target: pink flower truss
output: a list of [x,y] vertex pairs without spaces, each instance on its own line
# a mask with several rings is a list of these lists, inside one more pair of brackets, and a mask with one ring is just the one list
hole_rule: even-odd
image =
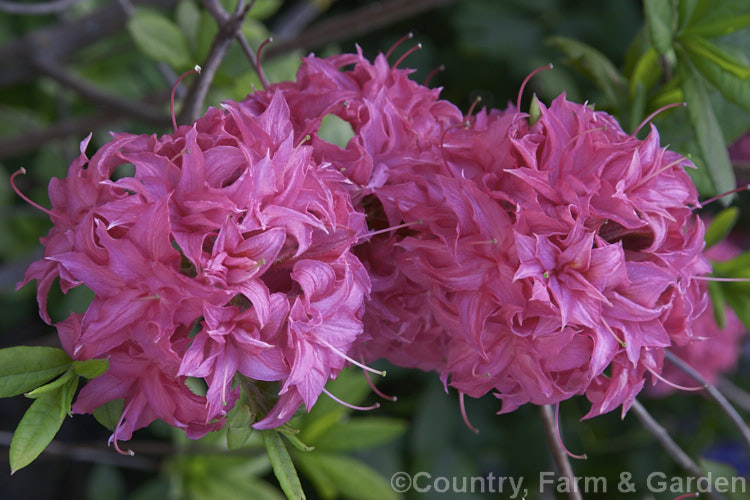
[[702,222],[690,212],[698,194],[684,170],[689,161],[660,147],[655,128],[643,142],[625,133],[611,116],[558,97],[549,108],[541,106],[541,118],[531,127],[526,115],[513,109],[479,113],[470,129],[454,128],[445,135],[441,172],[426,174],[409,182],[384,184],[377,193],[387,211],[397,209],[402,220],[424,220],[396,244],[402,251],[394,264],[412,281],[425,287],[428,305],[449,335],[443,381],[474,398],[492,390],[503,401],[502,412],[510,412],[523,403],[550,404],[584,393],[592,403],[588,418],[622,407],[624,414],[644,384],[646,372],[661,372],[664,347],[685,344],[694,337],[692,325],[706,307],[705,287],[695,277],[711,270],[701,253],[704,233]]
[[[44,240],[45,257],[30,266],[23,284],[36,278],[41,315],[49,323],[45,301],[52,282],[58,277],[63,291],[83,284],[96,294],[86,313],[73,315],[56,325],[66,351],[75,359],[110,358],[110,371],[86,384],[73,407],[75,412],[89,412],[109,401],[123,397],[126,408],[111,438],[120,441],[158,417],[196,437],[219,427],[240,393],[234,378],[238,373],[252,381],[278,381],[278,402],[256,401],[265,415],[254,427],[269,428],[284,424],[302,404],[311,409],[327,380],[339,372],[354,341],[361,334],[365,300],[370,288],[367,271],[350,250],[366,229],[364,215],[354,210],[341,173],[314,159],[310,147],[296,143],[288,106],[281,92],[272,94],[265,110],[257,114],[234,102],[225,103],[225,111],[211,109],[195,123],[163,137],[118,134],[89,160],[84,153],[88,139],[81,144],[81,156],[71,164],[67,178],[49,183],[54,226]],[[205,396],[194,395],[185,385],[186,377],[204,378],[208,388]],[[116,167],[128,163],[136,166],[134,175],[112,180]]]

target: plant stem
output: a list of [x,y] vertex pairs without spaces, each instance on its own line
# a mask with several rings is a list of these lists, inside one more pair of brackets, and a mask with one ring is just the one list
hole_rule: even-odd
[[[555,463],[561,475],[567,478],[570,485],[576,485],[575,479],[571,465],[561,443],[557,438],[556,428],[554,418],[554,408],[550,405],[541,405],[540,411],[546,437]],[[574,486],[568,494],[569,500],[582,500],[582,496]]]

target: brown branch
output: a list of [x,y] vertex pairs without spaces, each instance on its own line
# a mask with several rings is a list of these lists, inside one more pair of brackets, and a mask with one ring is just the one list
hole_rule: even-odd
[[232,41],[241,27],[242,22],[252,4],[245,5],[244,0],[240,0],[232,16],[226,13],[218,0],[203,0],[203,4],[216,20],[218,25],[219,29],[205,62],[201,67],[200,77],[196,79],[191,87],[180,114],[180,122],[193,122],[202,114],[204,101],[214,77]]
[[312,50],[339,41],[358,37],[394,23],[414,16],[423,12],[450,4],[457,0],[390,0],[379,3],[371,4],[358,9],[320,22],[296,36],[289,38],[274,39],[274,44],[268,48],[267,53],[268,58],[287,53],[293,50],[302,48]]
[[[574,474],[566,453],[557,435],[556,426],[554,418],[554,411],[552,405],[542,405],[539,407],[546,438],[555,463],[561,475],[569,480],[569,484],[575,485],[576,483]],[[577,488],[573,488],[568,493],[569,500],[582,500],[582,497]]]
[[58,13],[67,9],[81,0],[57,0],[48,2],[34,3],[23,3],[0,0],[0,11],[11,14],[22,15],[40,15]]
[[[656,421],[640,402],[636,398],[633,402],[631,409],[644,427],[649,432],[657,439],[664,449],[677,464],[684,470],[697,479],[705,474],[698,465],[692,459],[672,438],[666,429]],[[723,498],[712,491],[706,493],[709,498],[716,500]]]
[[737,411],[720,391],[703,377],[692,367],[673,353],[669,351],[665,351],[665,357],[677,367],[699,383],[703,385],[711,398],[715,401],[739,431],[747,446],[750,448],[750,430],[742,418]]

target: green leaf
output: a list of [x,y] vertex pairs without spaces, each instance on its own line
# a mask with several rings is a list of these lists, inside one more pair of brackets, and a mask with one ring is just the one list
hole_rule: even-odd
[[297,449],[304,452],[308,452],[313,450],[316,448],[313,446],[309,446],[299,439],[297,433],[291,432],[287,430],[280,429],[279,432]]
[[252,8],[248,14],[248,16],[254,19],[261,20],[268,18],[276,12],[282,4],[282,0],[256,0]]
[[[705,164],[713,185],[715,193],[722,193],[734,189],[736,182],[733,170],[728,155],[726,143],[712,105],[700,75],[686,55],[680,58],[681,85],[687,105],[688,118],[696,136],[698,148]],[[726,197],[721,200],[726,204],[731,202],[732,197]]]
[[746,14],[710,20],[690,27],[684,33],[686,34],[711,38],[727,35],[740,30],[750,25],[750,14]]
[[117,399],[115,400],[111,400],[95,409],[93,415],[98,422],[111,431],[113,432],[124,410],[124,399]]
[[726,98],[750,112],[750,67],[737,60],[711,43],[699,37],[689,37],[681,40],[681,44],[684,48],[688,56],[697,68]]
[[64,372],[70,367],[71,359],[62,349],[38,346],[18,346],[0,350],[0,397],[10,397],[25,393],[38,387]]
[[9,454],[11,474],[26,466],[36,459],[52,440],[58,431],[70,407],[67,386],[61,386],[55,390],[45,393],[33,402],[20,421],[11,441]]
[[328,114],[323,117],[318,133],[318,136],[325,141],[338,146],[343,149],[354,135],[354,132],[349,122],[348,122],[333,114]]
[[714,318],[718,326],[723,329],[726,325],[726,310],[727,304],[721,284],[714,281],[708,281],[708,290],[713,306],[714,314]]
[[89,359],[91,360],[79,361],[73,361],[72,365],[75,373],[88,379],[92,379],[105,373],[109,367],[109,359]]
[[315,457],[316,461],[343,496],[360,500],[395,500],[399,498],[398,494],[393,490],[387,480],[374,470],[365,464],[350,457],[339,455],[316,453]]
[[318,453],[295,453],[295,461],[299,466],[302,471],[304,477],[312,483],[316,490],[319,496],[325,500],[334,500],[339,496],[339,492],[334,482],[323,467],[319,463],[317,459]]
[[241,400],[236,403],[234,408],[227,414],[227,445],[229,449],[237,449],[241,447],[245,444],[252,434],[253,430],[250,426],[255,419],[248,405]]
[[649,30],[649,34],[653,45],[660,54],[666,54],[672,47],[672,35],[673,15],[672,2],[669,0],[643,0],[644,11]]
[[405,421],[399,419],[383,417],[359,417],[341,423],[329,429],[316,440],[315,445],[320,451],[347,451],[370,447],[384,443],[396,438],[405,432],[407,427]]
[[175,68],[183,68],[190,65],[191,58],[187,40],[176,24],[159,13],[148,9],[136,8],[127,25],[129,31],[137,47],[147,56],[158,62],[164,62]]
[[739,216],[739,209],[736,207],[730,207],[720,212],[716,217],[715,217],[706,231],[705,236],[706,248],[709,248],[724,239],[732,229],[736,223]]
[[46,393],[53,391],[65,385],[72,379],[77,377],[75,373],[72,369],[68,369],[64,374],[51,382],[35,389],[25,394],[27,398],[35,399]]
[[533,126],[537,122],[541,116],[541,109],[539,104],[539,100],[535,92],[530,103],[529,116],[529,125]]
[[649,48],[638,60],[635,65],[629,81],[629,92],[631,99],[635,96],[637,85],[641,84],[645,92],[650,89],[660,80],[662,73],[662,68],[659,62],[659,57],[657,51],[653,48]]
[[201,12],[192,0],[181,0],[178,4],[175,13],[176,21],[179,28],[185,37],[189,45],[191,51],[195,56],[197,48],[197,42],[200,23]]
[[185,385],[191,392],[197,396],[205,397],[207,393],[208,387],[206,381],[202,378],[190,377],[186,377],[185,381]]
[[592,80],[602,90],[609,101],[613,104],[617,103],[622,92],[627,88],[625,80],[611,61],[603,54],[591,46],[570,38],[559,36],[554,36],[547,39],[547,43],[561,51],[568,58],[568,62]]
[[278,432],[274,430],[267,430],[262,433],[266,449],[276,477],[282,489],[289,500],[305,499],[306,498],[301,486],[300,481],[290,456]]

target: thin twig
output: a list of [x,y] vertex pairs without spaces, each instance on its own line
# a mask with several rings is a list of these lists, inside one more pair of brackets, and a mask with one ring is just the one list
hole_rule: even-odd
[[750,412],[750,393],[749,393],[726,378],[720,377],[717,382],[717,386],[722,393],[726,395],[726,398],[742,409]]
[[248,7],[243,0],[239,0],[236,9],[230,17],[217,0],[203,0],[203,4],[216,20],[219,25],[219,29],[205,62],[201,66],[201,75],[193,82],[180,114],[180,122],[193,122],[200,116],[207,93],[215,75],[232,41],[241,27],[242,22],[248,11]]
[[665,450],[680,467],[690,474],[696,477],[700,477],[703,473],[701,469],[692,459],[672,438],[666,429],[660,424],[653,417],[637,399],[634,400],[631,408],[638,419],[643,425],[659,442]]
[[98,88],[69,72],[51,60],[44,59],[35,62],[41,72],[61,84],[74,90],[83,97],[97,104],[150,123],[162,123],[167,113],[156,107],[142,102],[125,99],[117,95],[109,93]]
[[[633,402],[631,409],[641,423],[659,442],[665,450],[679,466],[696,479],[705,475],[698,464],[694,462],[690,456],[674,441],[666,429],[656,421],[640,402],[636,398]],[[716,500],[721,500],[723,497],[711,491],[705,492],[709,498]]]
[[742,418],[736,410],[716,387],[716,386],[710,383],[693,368],[673,353],[669,351],[665,351],[665,357],[677,367],[698,382],[704,385],[709,395],[716,401],[719,406],[740,432],[748,448],[750,448],[750,431]]
[[0,11],[11,14],[22,15],[42,15],[62,12],[80,1],[81,0],[56,0],[48,2],[32,3],[23,3],[0,0]]
[[[554,411],[552,405],[541,405],[540,410],[541,416],[548,444],[551,450],[554,461],[562,476],[566,478],[573,485],[577,484],[573,472],[572,467],[565,452],[560,442],[557,438],[556,428],[554,418]],[[568,493],[569,500],[582,500],[582,497],[577,488],[573,488]]]

